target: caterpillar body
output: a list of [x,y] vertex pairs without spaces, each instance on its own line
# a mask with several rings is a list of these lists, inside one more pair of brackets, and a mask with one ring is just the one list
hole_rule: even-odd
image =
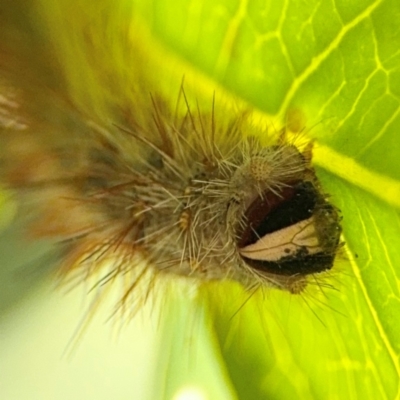
[[[103,261],[114,258],[111,274],[123,274],[134,268],[138,256],[157,274],[171,273],[199,280],[235,280],[249,288],[257,286],[270,286],[300,294],[306,286],[308,277],[331,269],[340,240],[340,214],[324,195],[311,165],[312,145],[308,144],[301,150],[288,141],[284,132],[275,140],[266,130],[246,137],[246,116],[241,114],[220,125],[214,112],[214,103],[209,114],[193,111],[181,89],[186,111],[183,116],[174,115],[163,100],[152,96],[149,116],[137,123],[134,116],[130,115],[130,125],[112,126],[107,130],[89,121],[85,134],[73,135],[53,143],[40,136],[33,139],[20,132],[20,136],[1,134],[8,150],[2,164],[7,165],[6,158],[11,156],[11,162],[3,170],[6,180],[28,190],[42,212],[32,228],[35,235],[57,237],[68,249],[63,271],[81,270],[85,276]],[[141,274],[137,274],[135,280],[140,280]]]

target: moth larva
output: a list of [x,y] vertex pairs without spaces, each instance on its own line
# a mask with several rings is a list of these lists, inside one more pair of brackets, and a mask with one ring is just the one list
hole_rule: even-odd
[[[70,250],[65,263],[65,271],[80,271],[85,275],[97,270],[104,260],[113,260],[110,272],[104,272],[105,276],[122,274],[135,269],[135,257],[140,256],[153,271],[163,274],[170,273],[200,280],[235,280],[247,288],[270,286],[300,294],[306,286],[308,277],[331,269],[338,248],[341,231],[338,212],[323,193],[311,164],[312,146],[307,144],[302,151],[287,141],[284,133],[274,142],[264,146],[256,136],[246,137],[246,115],[238,115],[223,123],[217,122],[213,107],[210,114],[192,111],[182,90],[186,110],[183,116],[173,115],[164,101],[156,96],[152,98],[149,115],[139,124],[131,114],[129,126],[111,125],[108,130],[91,123],[86,126],[87,133],[40,147],[37,140],[22,152],[18,144],[19,164],[12,163],[7,175],[10,181],[21,181],[30,190],[44,213],[32,229],[36,235],[57,237]],[[136,286],[144,274],[137,272],[130,290]],[[29,176],[21,175],[21,166],[30,165]],[[270,137],[268,131],[260,131],[260,137]],[[8,148],[12,149],[13,137],[8,140]]]

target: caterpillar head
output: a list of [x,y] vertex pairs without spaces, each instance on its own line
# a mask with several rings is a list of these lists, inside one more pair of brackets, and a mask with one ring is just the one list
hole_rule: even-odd
[[298,294],[306,285],[307,275],[315,274],[331,269],[339,246],[341,230],[338,210],[328,202],[327,197],[321,192],[319,183],[309,164],[309,153],[302,154],[294,145],[281,145],[263,149],[235,172],[231,183],[235,194],[229,206],[228,218],[240,257],[244,268],[275,286]]

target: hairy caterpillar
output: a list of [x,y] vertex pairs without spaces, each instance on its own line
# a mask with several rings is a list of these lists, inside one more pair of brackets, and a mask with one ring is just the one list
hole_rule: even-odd
[[[139,255],[157,272],[178,274],[197,279],[229,279],[238,281],[246,287],[272,286],[299,294],[307,284],[307,276],[330,269],[339,245],[340,229],[338,211],[326,200],[311,165],[311,145],[306,146],[302,152],[287,142],[283,134],[277,144],[262,145],[254,136],[246,138],[243,134],[245,116],[238,116],[221,126],[216,120],[213,107],[210,116],[195,111],[186,103],[186,114],[181,117],[172,114],[162,100],[152,97],[152,111],[144,125],[138,124],[132,115],[130,127],[113,127],[114,132],[107,132],[97,126],[88,127],[86,138],[69,138],[63,148],[59,141],[44,150],[24,139],[30,145],[24,149],[20,142],[14,144],[15,134],[8,138],[7,148],[19,152],[19,164],[5,168],[8,180],[27,187],[45,211],[33,228],[35,235],[59,237],[70,250],[65,266],[66,270],[82,269],[86,275],[94,265],[114,254],[119,261],[110,274],[116,274],[135,268],[133,258]],[[268,132],[262,132],[266,138],[270,140]],[[8,157],[16,157],[8,151]]]

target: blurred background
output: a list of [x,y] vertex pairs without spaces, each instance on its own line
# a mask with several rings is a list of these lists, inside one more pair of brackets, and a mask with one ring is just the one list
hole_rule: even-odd
[[157,322],[140,313],[122,329],[118,321],[109,317],[113,304],[113,296],[109,296],[104,307],[99,311],[80,337],[76,336],[81,322],[86,316],[89,303],[86,290],[79,287],[67,293],[62,287],[57,289],[49,267],[54,264],[54,251],[49,250],[49,243],[24,243],[17,223],[0,232],[0,399],[5,400],[28,400],[153,399],[149,392],[152,386],[150,381],[157,352]]

